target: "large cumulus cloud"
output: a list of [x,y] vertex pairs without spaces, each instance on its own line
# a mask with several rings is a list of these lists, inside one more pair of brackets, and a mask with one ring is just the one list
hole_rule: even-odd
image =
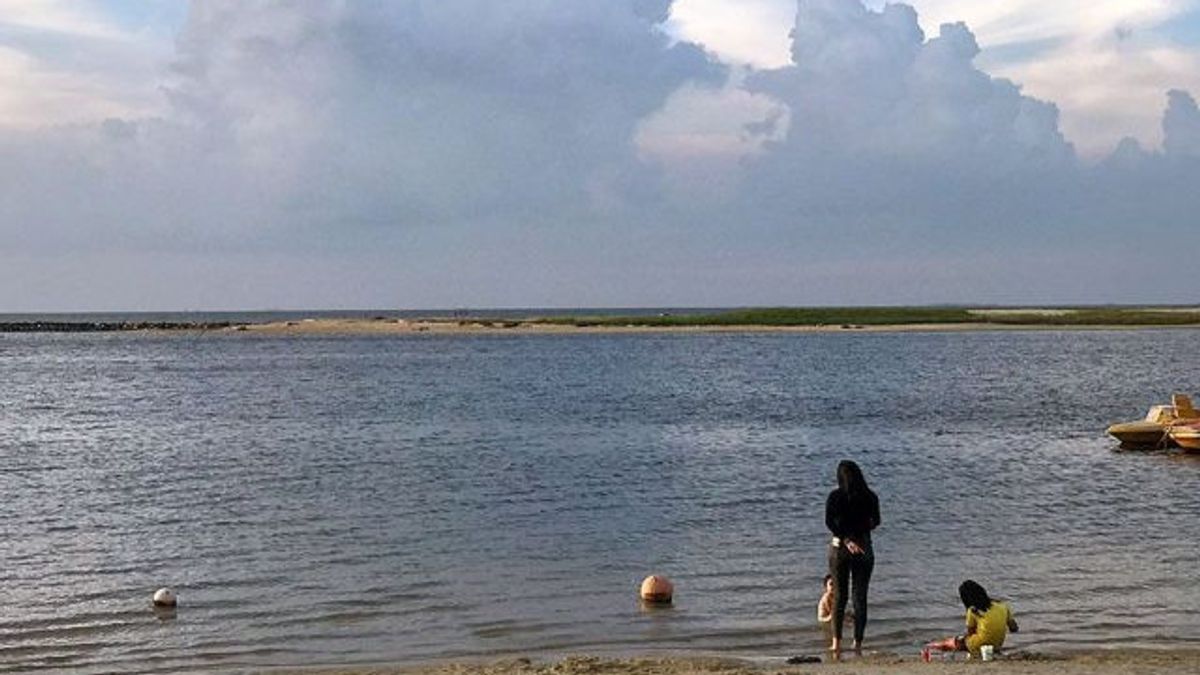
[[[911,6],[895,4],[871,11],[858,0],[799,0],[793,31],[792,64],[758,72],[747,79],[748,89],[783,102],[790,111],[790,125],[784,139],[766,144],[766,152],[748,160],[743,195],[723,217],[728,221],[753,211],[749,226],[766,230],[776,246],[792,245],[798,264],[840,254],[856,257],[866,265],[882,256],[942,249],[948,253],[1002,249],[1031,251],[1066,250],[1084,241],[1126,241],[1138,237],[1144,228],[1172,229],[1181,237],[1195,237],[1189,216],[1199,205],[1193,191],[1176,191],[1170,186],[1200,177],[1193,164],[1169,160],[1195,151],[1197,115],[1193,100],[1185,92],[1172,92],[1165,116],[1166,142],[1162,152],[1140,150],[1137,162],[1083,163],[1061,131],[1056,105],[1024,94],[1016,83],[983,73],[974,63],[980,48],[968,27],[960,23],[944,24],[936,36],[926,37]],[[1137,185],[1140,195],[1113,185]]]
[[[152,118],[112,119],[65,128],[0,133],[0,265],[12,280],[22,273],[14,252],[43,257],[93,251],[52,269],[92,269],[113,288],[60,274],[41,274],[60,298],[126,297],[148,278],[168,279],[151,298],[155,305],[404,304],[715,304],[1157,299],[1159,269],[1187,264],[1199,243],[1200,111],[1188,91],[1165,92],[1162,147],[1145,148],[1128,139],[1101,162],[1083,161],[1061,131],[1057,107],[976,66],[979,45],[967,26],[951,22],[927,37],[910,6],[895,4],[871,11],[858,0],[797,0],[790,65],[732,77],[697,45],[672,42],[662,30],[670,0],[366,0],[332,3],[253,0],[194,2],[162,88],[168,113]],[[735,125],[736,142],[695,143],[674,153],[668,120],[657,118],[659,156],[641,159],[634,146],[648,119],[673,99],[678,115],[698,114],[683,105],[710,84],[715,97],[731,92],[770,117]],[[200,297],[181,280],[198,256],[220,290]],[[245,284],[248,298],[213,303]],[[711,180],[725,170],[741,180]],[[722,150],[698,161],[707,146]]]
[[966,25],[945,24],[936,37],[926,40],[911,6],[890,4],[876,13],[855,0],[801,0],[793,33],[792,65],[759,73],[749,80],[750,88],[783,101],[792,112],[789,134],[758,162],[751,182],[759,192],[801,212],[852,212],[895,217],[897,208],[934,215],[943,223],[954,215],[942,208],[948,201],[1003,197],[999,190],[1018,175],[1065,176],[1075,167],[1074,151],[1058,129],[1058,112],[1052,104],[1024,96],[1013,82],[990,77],[972,64],[980,49]]
[[157,119],[112,119],[98,125],[7,135],[0,151],[0,171],[20,176],[3,184],[3,229],[12,237],[53,246],[95,239],[120,239],[199,246],[277,245],[280,234],[352,241],[356,229],[422,227],[588,213],[618,208],[649,195],[654,178],[637,160],[631,142],[636,124],[686,81],[719,81],[721,69],[697,46],[671,42],[661,29],[670,0],[521,0],[501,4],[484,0],[414,0],[325,3],[230,0],[193,3],[163,90],[170,101],[169,114]]
[[664,19],[668,2],[643,0],[563,2],[540,0],[500,3],[479,0],[411,0],[327,5],[267,3],[199,4],[181,39],[180,85],[172,91],[179,101],[243,145],[262,150],[264,163],[283,156],[290,167],[304,166],[302,200],[310,207],[334,204],[351,195],[362,217],[411,224],[439,217],[466,217],[594,202],[625,193],[629,174],[637,172],[629,143],[634,126],[686,80],[712,78],[718,72],[699,49],[687,44],[670,45],[656,25]]

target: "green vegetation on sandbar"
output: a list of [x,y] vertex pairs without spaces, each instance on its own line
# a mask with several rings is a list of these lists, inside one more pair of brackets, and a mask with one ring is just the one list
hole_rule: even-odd
[[1016,311],[999,314],[978,311],[975,315],[987,323],[1010,325],[1093,326],[1175,326],[1200,325],[1200,310],[1184,309],[1179,310],[1148,308],[1081,308],[1060,311],[1052,314],[1033,312],[1024,313]]
[[529,323],[594,327],[616,327],[625,326],[648,327],[761,326],[840,326],[844,327],[937,324],[976,324],[1054,326],[1163,326],[1200,325],[1200,309],[1126,308],[1092,308],[1002,309],[935,307],[840,307],[780,308],[751,308],[704,314],[676,314],[577,317],[565,316],[529,319]]

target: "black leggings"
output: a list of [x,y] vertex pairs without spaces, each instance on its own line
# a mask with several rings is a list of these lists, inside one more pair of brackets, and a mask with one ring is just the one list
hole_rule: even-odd
[[852,555],[845,547],[844,543],[839,547],[829,546],[828,558],[829,568],[834,581],[834,603],[832,621],[833,634],[838,640],[842,638],[844,617],[850,590],[852,587],[854,618],[854,641],[862,643],[868,616],[867,598],[870,581],[874,565],[873,549],[868,545],[862,554]]

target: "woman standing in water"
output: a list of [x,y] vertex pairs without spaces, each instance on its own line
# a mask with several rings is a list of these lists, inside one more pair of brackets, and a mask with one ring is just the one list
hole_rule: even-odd
[[839,463],[837,470],[838,488],[832,491],[828,497],[826,507],[826,525],[833,535],[828,554],[829,569],[834,581],[833,634],[830,650],[838,654],[841,649],[842,629],[849,593],[852,588],[854,616],[854,650],[861,649],[867,618],[867,595],[874,562],[871,533],[881,522],[877,495],[869,488],[860,468],[855,462],[846,460]]

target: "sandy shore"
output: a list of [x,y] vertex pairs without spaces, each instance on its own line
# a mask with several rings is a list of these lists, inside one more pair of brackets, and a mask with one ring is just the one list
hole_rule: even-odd
[[602,326],[536,323],[527,321],[417,320],[379,318],[375,319],[309,319],[233,326],[219,330],[226,332],[272,335],[337,335],[477,334],[518,335],[570,334],[739,333],[843,333],[866,332],[937,332],[1067,330],[1135,330],[1153,328],[1181,328],[1177,326],[1086,326],[1012,325],[989,323],[907,324],[873,326],[851,325],[785,326],[758,325],[664,326],[609,325]]
[[225,330],[279,335],[332,334],[417,334],[422,333],[445,334],[583,334],[610,333],[706,333],[795,332],[906,331],[921,330],[940,331],[981,329],[988,324],[940,324],[866,327],[862,326],[758,326],[746,325],[716,326],[655,326],[613,325],[599,326],[539,323],[524,321],[458,321],[383,319],[310,319],[236,326]]
[[1013,654],[989,663],[962,661],[925,663],[914,657],[874,656],[851,658],[835,663],[788,665],[779,660],[763,663],[729,659],[697,658],[662,658],[610,659],[578,656],[547,662],[519,659],[482,663],[456,663],[420,666],[371,666],[354,668],[274,670],[266,672],[302,675],[795,675],[824,673],[854,675],[919,675],[969,671],[975,673],[1003,673],[1007,675],[1113,675],[1131,673],[1192,675],[1200,671],[1200,650],[1167,650],[1163,651],[1113,650],[1050,656],[1027,654]]

